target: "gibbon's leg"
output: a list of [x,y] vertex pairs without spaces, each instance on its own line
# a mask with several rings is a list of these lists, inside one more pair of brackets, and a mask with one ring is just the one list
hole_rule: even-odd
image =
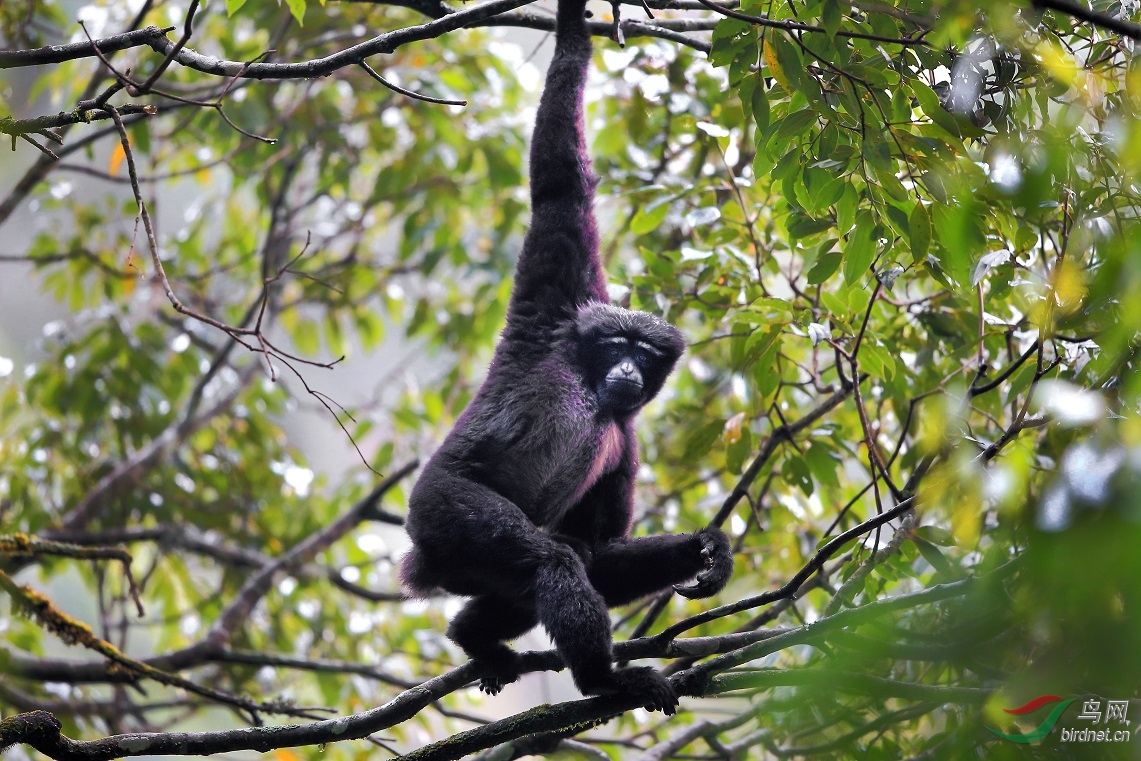
[[481,678],[480,689],[490,695],[498,694],[504,686],[515,681],[519,677],[518,655],[505,644],[533,628],[539,621],[533,606],[518,598],[508,598],[495,595],[484,595],[470,600],[450,624],[447,633],[448,637],[491,673]]
[[[585,694],[631,693],[644,699],[646,708],[672,714],[678,700],[667,679],[650,667],[613,668],[612,642],[606,602],[589,581],[581,558],[573,548],[531,527],[534,535],[525,537],[499,535],[493,540],[500,560],[486,563],[477,574],[490,592],[476,597],[463,609],[449,628],[449,636],[475,659],[483,661],[494,673],[480,681],[482,690],[494,694],[518,677],[518,656],[501,641],[531,628],[536,620],[543,625],[570,670],[575,684]],[[499,622],[492,622],[497,614],[505,617]],[[484,558],[492,556],[473,547]]]
[[632,693],[644,699],[646,708],[672,714],[677,706],[677,697],[667,679],[650,667],[613,668],[610,621],[605,600],[590,583],[581,559],[569,546],[561,545],[562,551],[540,566],[535,577],[535,605],[541,622],[569,667],[576,686],[585,694],[605,694]]
[[[458,636],[457,642],[475,658],[481,657],[504,668],[503,677],[511,676],[516,657],[503,654],[509,649],[501,643],[501,635],[522,626],[526,617],[517,611],[512,623],[481,637],[475,625],[488,620],[491,610],[502,605],[491,600],[509,600],[522,611],[533,610],[571,671],[576,685],[585,694],[611,694],[629,692],[643,698],[647,707],[672,713],[677,698],[667,679],[653,669],[633,667],[613,669],[609,613],[603,597],[590,583],[583,561],[574,548],[538,529],[518,507],[490,488],[466,479],[449,478],[436,480],[421,496],[426,501],[408,527],[418,545],[418,562],[446,590],[476,598],[461,614],[451,631]],[[486,686],[495,689],[497,681],[494,677]]]
[[693,534],[652,536],[633,539],[617,539],[594,548],[593,559],[589,572],[590,582],[602,596],[609,607],[625,604],[682,583],[696,576],[697,580],[692,586],[677,588],[686,597],[707,597],[720,591],[728,581],[734,568],[731,547],[725,534],[715,528],[706,528]]

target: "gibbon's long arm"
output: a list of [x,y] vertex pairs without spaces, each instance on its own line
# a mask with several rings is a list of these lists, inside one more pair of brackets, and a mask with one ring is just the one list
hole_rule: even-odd
[[[598,253],[598,235],[592,206],[597,179],[593,173],[584,135],[583,91],[591,56],[592,46],[585,19],[585,0],[560,0],[558,9],[555,50],[537,113],[530,153],[532,220],[517,267],[511,310],[528,327],[556,327],[586,301],[608,301],[604,275]],[[508,319],[509,326],[521,321]]]

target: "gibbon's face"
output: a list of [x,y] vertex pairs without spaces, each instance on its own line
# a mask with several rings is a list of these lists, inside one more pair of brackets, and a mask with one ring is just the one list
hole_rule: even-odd
[[648,402],[657,394],[685,347],[684,339],[678,330],[657,316],[644,312],[632,311],[601,302],[591,302],[580,308],[575,324],[575,338],[578,362],[585,384],[594,391],[599,410],[618,416],[629,415]]
[[600,409],[618,414],[629,413],[641,407],[653,397],[664,381],[673,363],[662,350],[650,343],[632,336],[616,335],[599,337],[589,351],[592,378]]

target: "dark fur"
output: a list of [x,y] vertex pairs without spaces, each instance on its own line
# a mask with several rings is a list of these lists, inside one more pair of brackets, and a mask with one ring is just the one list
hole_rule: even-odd
[[524,241],[505,329],[485,383],[412,489],[407,527],[414,547],[403,563],[404,582],[415,595],[442,591],[473,597],[451,623],[447,634],[490,673],[480,686],[492,695],[519,676],[517,656],[503,643],[542,623],[568,665],[577,686],[585,695],[631,692],[645,699],[647,707],[672,713],[678,700],[667,679],[649,667],[613,668],[608,607],[627,603],[697,576],[694,585],[675,589],[689,597],[709,596],[723,588],[733,570],[729,540],[715,527],[687,535],[628,538],[638,457],[632,419],[659,390],[685,346],[679,331],[657,317],[608,304],[592,207],[595,183],[583,136],[582,92],[592,48],[584,20],[585,0],[560,0],[555,51],[537,116],[531,151],[532,225]]

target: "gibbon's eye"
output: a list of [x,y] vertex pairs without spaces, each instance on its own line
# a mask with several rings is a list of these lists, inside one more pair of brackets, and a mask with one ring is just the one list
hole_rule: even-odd
[[630,349],[627,341],[619,337],[602,340],[600,347],[604,358],[609,362],[614,363],[619,359],[627,355]]

